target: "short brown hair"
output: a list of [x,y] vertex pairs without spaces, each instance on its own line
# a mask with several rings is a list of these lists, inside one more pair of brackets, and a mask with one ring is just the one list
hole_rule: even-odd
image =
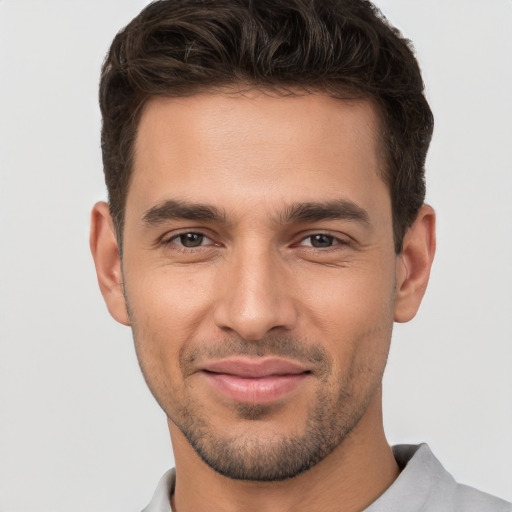
[[364,0],[160,0],[150,4],[115,37],[103,66],[100,87],[100,104],[102,115],[102,148],[105,178],[109,196],[109,203],[118,238],[121,244],[126,199],[132,169],[133,151],[141,110],[150,98],[158,96],[180,97],[219,87],[243,85],[286,91],[322,91],[336,97],[346,97],[347,93],[371,100],[377,105],[381,119],[381,142],[385,157],[382,173],[391,193],[395,250],[401,253],[404,234],[414,221],[425,197],[424,164],[433,129],[433,116],[425,98],[422,77],[410,43],[388,22],[371,2]]

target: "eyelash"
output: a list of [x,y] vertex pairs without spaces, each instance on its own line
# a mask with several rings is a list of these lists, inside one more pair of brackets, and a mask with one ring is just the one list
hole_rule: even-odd
[[[306,236],[301,239],[298,245],[302,244],[306,240],[310,239],[311,243],[307,245],[302,245],[302,247],[307,247],[313,249],[321,249],[325,250],[334,249],[338,246],[345,246],[349,245],[349,241],[329,233],[317,232],[319,233],[313,233]],[[313,237],[323,237],[327,239],[330,239],[331,245],[324,247],[315,247],[312,242]]]
[[[214,243],[212,239],[205,234],[198,231],[184,231],[163,240],[161,244],[167,247],[173,244],[178,250],[189,251],[207,248],[211,244],[202,244],[206,239],[213,243],[214,246],[221,246],[218,244]],[[306,247],[309,249],[320,249],[326,251],[337,247],[338,246],[346,246],[350,244],[350,241],[339,237],[329,233],[321,232],[315,232],[301,238],[298,243],[293,244],[294,247]],[[201,237],[200,245],[188,247],[182,243],[177,243],[177,241],[188,235],[193,235]],[[312,240],[315,237],[324,237],[330,241],[330,245],[326,247],[314,247]],[[309,239],[312,243],[305,245],[302,243]]]
[[[203,233],[194,231],[186,231],[174,235],[170,237],[163,240],[162,243],[165,246],[175,245],[177,247],[181,250],[187,251],[206,247],[203,245],[204,239],[212,241],[210,237]],[[202,238],[201,240],[201,244],[197,246],[188,247],[182,243],[175,243],[182,238],[188,235],[195,235]],[[213,245],[218,245],[217,243]]]

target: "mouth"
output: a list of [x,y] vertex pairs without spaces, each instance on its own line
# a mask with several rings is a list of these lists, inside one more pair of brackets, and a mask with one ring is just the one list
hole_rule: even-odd
[[243,357],[236,357],[207,364],[200,370],[211,386],[229,399],[242,403],[261,404],[268,404],[283,398],[295,390],[311,375],[311,371],[294,362],[277,358],[258,359]]

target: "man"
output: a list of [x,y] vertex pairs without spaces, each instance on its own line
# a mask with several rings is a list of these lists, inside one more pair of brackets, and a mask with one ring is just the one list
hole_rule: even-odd
[[147,511],[262,511],[512,510],[506,502],[455,483],[425,445],[389,447],[382,426],[381,384],[394,322],[406,322],[415,316],[426,288],[435,249],[435,213],[425,202],[424,165],[433,125],[418,66],[409,45],[369,2],[349,0],[160,1],[148,6],[114,40],[103,69],[100,96],[103,118],[102,145],[109,204],[97,203],[92,214],[91,246],[101,289],[112,317],[132,328],[139,362],[148,386],[167,416],[177,469],[164,476]]

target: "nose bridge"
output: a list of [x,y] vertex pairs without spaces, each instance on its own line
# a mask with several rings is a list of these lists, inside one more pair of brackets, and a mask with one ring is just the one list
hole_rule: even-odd
[[268,244],[264,244],[259,240],[252,239],[240,244],[233,250],[223,274],[222,293],[215,309],[215,323],[222,329],[235,331],[243,338],[249,340],[257,340],[263,338],[268,331],[276,328],[291,329],[296,321],[296,311],[286,283],[285,274],[280,264],[280,258]]

